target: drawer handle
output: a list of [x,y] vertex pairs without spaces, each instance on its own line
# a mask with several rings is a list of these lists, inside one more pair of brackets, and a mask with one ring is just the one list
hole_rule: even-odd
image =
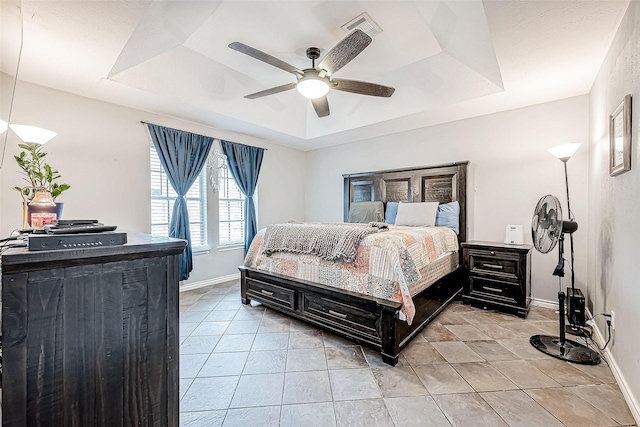
[[486,263],[485,263],[484,262],[483,267],[493,269],[502,270],[504,266],[492,264]]
[[501,293],[505,290],[498,288],[491,287],[485,286],[482,288],[489,291],[498,292],[496,293]]
[[347,318],[347,314],[345,314],[333,311],[334,310],[329,310],[328,313],[332,315],[340,318],[345,319]]
[[269,296],[273,296],[274,293],[263,289],[262,288],[261,293],[266,295]]

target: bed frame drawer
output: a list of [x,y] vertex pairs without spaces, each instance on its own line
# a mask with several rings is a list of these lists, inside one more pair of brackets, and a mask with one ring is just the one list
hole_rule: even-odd
[[377,342],[380,342],[380,335],[378,331],[378,327],[380,316],[373,313],[343,302],[338,302],[313,293],[305,292],[302,295],[301,308],[302,314],[306,317],[310,318],[317,322],[321,322],[327,324],[335,323],[343,326],[360,333]]
[[257,301],[274,303],[285,308],[296,310],[296,291],[294,290],[267,283],[262,281],[250,278],[247,278],[247,288],[246,293],[252,299]]

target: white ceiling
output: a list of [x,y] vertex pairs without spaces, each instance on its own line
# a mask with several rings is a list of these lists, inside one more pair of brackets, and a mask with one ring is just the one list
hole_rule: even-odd
[[[163,1],[91,1],[23,0],[24,38],[19,79],[98,99],[261,137],[304,150],[312,149],[588,93],[629,0],[517,1],[472,0],[424,1]],[[310,103],[294,90],[254,100],[244,99],[244,95],[295,81],[295,76],[226,47],[234,40],[250,45],[302,69],[312,65],[305,55],[306,47],[318,46],[323,54],[348,34],[339,27],[366,11],[383,30],[357,58],[336,73],[336,77],[369,81],[397,88],[392,98],[377,98],[336,91],[328,93],[331,116],[318,119]],[[8,53],[7,41],[3,36],[3,50]]]

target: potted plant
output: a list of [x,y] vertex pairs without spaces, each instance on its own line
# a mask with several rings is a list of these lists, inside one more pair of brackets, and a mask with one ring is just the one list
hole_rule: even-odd
[[[70,184],[60,184],[55,181],[61,177],[58,171],[52,168],[45,160],[47,153],[43,149],[42,145],[34,143],[18,144],[24,151],[14,157],[21,171],[20,172],[29,185],[22,187],[14,187],[15,190],[19,191],[23,199],[24,208],[23,227],[26,227],[27,221],[32,227],[32,214],[51,213],[57,214],[54,220],[60,218],[62,211],[63,203],[55,203],[55,206],[34,206],[29,204],[34,198],[38,192],[44,192],[49,194],[53,201],[64,192],[70,188]],[[39,226],[43,224],[35,224]]]

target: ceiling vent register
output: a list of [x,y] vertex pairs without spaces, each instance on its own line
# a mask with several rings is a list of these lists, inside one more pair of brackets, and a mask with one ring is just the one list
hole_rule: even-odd
[[372,19],[369,15],[365,12],[350,21],[342,26],[341,27],[345,32],[349,33],[356,29],[359,29],[371,37],[372,37],[382,32],[382,30]]

